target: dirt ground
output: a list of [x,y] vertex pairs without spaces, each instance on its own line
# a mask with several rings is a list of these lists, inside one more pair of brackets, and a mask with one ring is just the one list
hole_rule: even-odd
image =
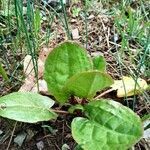
[[[9,150],[68,150],[66,149],[74,150],[77,144],[76,144],[71,135],[70,125],[72,120],[76,115],[66,114],[61,114],[56,120],[34,124],[30,124],[17,122],[10,120],[5,119],[0,117],[0,150],[6,150],[9,146]],[[82,44],[88,50],[89,55],[93,55],[97,53],[103,54],[106,59],[107,63],[107,72],[115,79],[119,79],[120,74],[116,71],[120,68],[116,60],[117,59],[114,54],[116,53],[116,46],[113,42],[115,31],[113,18],[106,16],[103,14],[98,14],[91,10],[88,14],[88,31],[87,35],[88,39],[88,43],[86,46],[86,31],[85,22],[82,17],[75,18],[71,16],[71,12],[68,8],[68,15],[70,16],[69,21],[70,29],[72,32],[75,28],[79,33],[79,35],[72,35],[74,40]],[[51,40],[47,46],[52,49],[59,43],[67,39],[64,29],[56,16],[55,19],[51,27],[51,31],[54,33],[58,32],[57,33],[56,37]],[[23,83],[22,81],[18,81],[15,77],[12,81],[11,85],[6,85],[3,80],[0,79],[1,88],[0,89],[1,96],[16,91],[20,88]],[[136,96],[135,112],[139,115],[142,116],[148,112],[148,107],[143,102],[143,97],[139,95],[140,96]],[[133,104],[132,97],[128,97],[128,103],[122,98],[116,98],[116,91],[112,92],[107,94],[102,98],[110,98],[120,102],[123,104],[132,108]],[[135,147],[136,150],[147,150],[145,147],[145,141],[142,139]],[[24,139],[22,144],[20,146],[13,141],[19,135],[24,135]],[[132,69],[132,65],[127,58],[123,62],[126,66],[130,66]],[[19,71],[19,75],[22,76],[23,74],[23,70],[21,67],[16,69],[20,70]],[[47,27],[47,22],[44,22],[42,26],[43,30]],[[123,75],[127,75],[127,71],[126,68],[123,68]],[[121,38],[118,37],[117,44],[120,44]],[[21,56],[18,54],[21,61],[24,56]],[[9,50],[6,50],[6,53],[10,53]],[[65,110],[67,109],[62,107],[61,110]],[[11,53],[10,55],[10,63],[11,61]],[[97,93],[98,96],[101,93]],[[2,57],[4,57],[4,53]]]

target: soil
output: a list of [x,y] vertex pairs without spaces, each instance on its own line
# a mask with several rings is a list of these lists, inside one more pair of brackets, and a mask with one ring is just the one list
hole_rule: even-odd
[[[60,114],[57,120],[45,122],[34,124],[20,123],[18,122],[15,128],[9,148],[9,150],[39,150],[41,149],[37,147],[37,143],[42,143],[41,146],[43,150],[61,150],[63,145],[66,144],[69,146],[70,150],[74,150],[77,144],[73,139],[71,135],[71,131],[70,127],[72,119],[77,115],[65,114]],[[88,15],[89,19],[88,20],[88,43],[86,46],[86,40],[85,36],[86,34],[85,25],[85,21],[81,16],[77,18],[70,18],[69,22],[71,30],[75,29],[77,28],[80,34],[80,39],[73,39],[86,47],[90,55],[96,52],[99,52],[104,55],[108,64],[107,71],[114,79],[119,79],[119,75],[116,71],[119,67],[113,54],[116,52],[115,47],[113,43],[114,29],[114,23],[113,18],[108,18],[108,16],[98,14],[91,10]],[[0,131],[3,131],[0,135],[0,150],[6,150],[9,144],[11,137],[12,132],[14,128],[15,121],[0,118]],[[19,68],[17,68],[17,74],[14,75],[13,79],[9,85],[4,83],[4,81],[0,79],[0,94],[1,96],[18,90],[22,84],[22,80],[21,81],[17,78],[19,73],[20,79],[22,79],[23,71],[22,66]],[[54,17],[55,21],[51,27],[51,32],[57,32],[57,36],[53,39],[52,39],[48,45],[50,48],[54,48],[57,44],[67,39],[64,30],[57,17]],[[136,98],[137,102],[134,106],[135,110],[134,110],[138,115],[142,116],[148,113],[149,106],[145,106],[143,102],[144,101],[142,96],[137,96]],[[132,110],[133,104],[133,100],[132,102],[133,97],[129,97],[127,101],[122,98],[116,98],[116,91],[112,92],[107,94],[102,98],[107,98],[114,99],[119,102],[125,105],[130,107]],[[17,135],[22,133],[26,133],[26,137],[22,145],[20,146],[15,143],[14,144],[14,140]],[[140,150],[146,150],[143,144],[143,140],[137,144],[135,149]],[[43,32],[47,28],[48,24],[47,22],[42,23]],[[131,68],[133,68],[129,61],[124,61],[123,63]],[[10,53],[10,57],[9,64],[14,64],[11,59],[13,57]],[[126,75],[127,71],[126,68],[123,68],[123,75]],[[72,12],[68,8],[68,14],[70,17]],[[19,56],[22,61],[24,56]],[[13,66],[11,66],[10,72],[13,70]],[[6,54],[11,52],[7,49]],[[121,40],[122,39],[118,39],[118,45]],[[66,111],[66,107],[61,109]],[[5,57],[3,53],[2,59]],[[101,93],[97,93],[98,96]],[[82,5],[83,4],[77,4]]]
[[[70,131],[70,123],[73,118],[71,115],[61,115],[54,121],[45,122],[36,124],[28,124],[18,123],[18,125],[16,127],[15,132],[13,136],[13,140],[19,133],[25,132],[27,135],[25,140],[22,146],[18,146],[17,144],[12,141],[9,149],[12,150],[38,150],[36,143],[42,142],[42,146],[44,150],[59,150],[65,144],[66,144],[73,150],[76,145],[76,144],[72,138]],[[4,130],[3,136],[6,135],[5,139],[4,137],[0,139],[0,149],[2,150],[6,150],[10,139],[11,133],[12,132],[11,128],[13,128],[13,124],[15,124],[15,122],[12,122],[12,123],[8,129],[8,122],[5,120],[1,119],[1,124],[0,128],[3,132]],[[52,131],[50,131],[45,127],[44,129],[42,126],[52,127]],[[30,138],[32,132],[33,136],[31,137]]]
[[[61,150],[63,146],[64,145],[68,144],[66,145],[71,149],[69,150],[74,150],[77,145],[77,144],[73,139],[71,133],[71,123],[73,119],[74,118],[78,116],[82,116],[82,114],[80,111],[76,111],[75,114],[62,114],[60,113],[58,118],[57,119],[57,120],[50,121],[34,124],[21,123],[17,122],[17,126],[15,127],[15,131],[13,134],[10,146],[9,145],[9,150],[40,150],[37,146],[38,143],[42,143],[42,149],[45,150]],[[1,150],[6,150],[10,141],[12,132],[14,128],[16,122],[11,120],[4,119],[0,119],[0,128],[3,132],[0,136],[0,144]],[[122,103],[122,104],[131,108],[133,107],[133,100],[130,100],[130,97],[128,103],[120,98],[116,98],[116,92],[114,91],[104,96],[103,98],[110,98],[117,99],[115,100]],[[142,116],[148,112],[147,107],[143,107],[143,103],[138,101],[135,105],[134,104],[135,111],[138,115]],[[27,134],[26,135],[26,137],[21,146],[20,146],[14,142],[14,140],[18,135],[23,133]],[[135,147],[135,150],[139,150],[139,148],[142,150],[147,150],[145,147],[145,142],[143,138]],[[68,107],[62,107],[61,110],[66,111]],[[55,106],[54,109],[58,110],[58,106]],[[137,97],[137,101],[140,98],[138,97]]]

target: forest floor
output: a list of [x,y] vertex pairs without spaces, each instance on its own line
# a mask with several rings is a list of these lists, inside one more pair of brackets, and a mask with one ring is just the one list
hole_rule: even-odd
[[[149,85],[150,81],[150,62],[149,64],[150,56],[150,19],[150,5],[149,1],[118,2],[118,1],[97,2],[97,1],[92,2],[88,1],[86,3],[78,1],[74,1],[66,7],[67,22],[65,22],[63,10],[60,7],[58,12],[54,6],[49,7],[37,2],[34,5],[36,20],[32,21],[36,24],[37,29],[34,33],[35,45],[36,50],[35,55],[39,57],[46,57],[51,50],[60,43],[68,39],[68,34],[70,35],[72,40],[77,41],[87,49],[89,55],[94,56],[99,54],[104,56],[107,62],[107,72],[115,79],[119,79],[123,76],[131,76],[131,75],[140,77],[145,80]],[[34,124],[21,123],[6,119],[0,117],[0,149],[4,150],[8,149],[13,150],[68,150],[66,149],[74,150],[77,144],[76,144],[71,135],[70,126],[72,119],[77,115],[65,114],[62,113],[55,121],[51,121]],[[24,59],[26,55],[31,53],[30,52],[27,45],[26,32],[21,25],[17,26],[16,15],[13,11],[12,14],[7,15],[4,13],[0,14],[0,41],[1,39],[0,48],[0,61],[7,73],[9,81],[5,81],[0,75],[0,97],[19,90],[23,86],[25,81],[24,64]],[[131,108],[142,118],[150,113],[149,92],[147,90],[144,94],[123,98],[117,98],[116,91],[112,91],[104,96],[103,98],[111,98]],[[150,147],[149,141],[143,137],[134,147],[135,150],[148,150]],[[23,17],[26,21],[27,15],[25,10]],[[28,6],[25,2],[24,4],[24,9]],[[68,109],[62,107],[62,111]],[[28,34],[33,31],[27,30]],[[55,108],[59,107],[56,103]],[[39,11],[41,17],[38,16]],[[136,99],[136,103],[134,103],[134,99]],[[30,35],[32,40],[32,35]]]

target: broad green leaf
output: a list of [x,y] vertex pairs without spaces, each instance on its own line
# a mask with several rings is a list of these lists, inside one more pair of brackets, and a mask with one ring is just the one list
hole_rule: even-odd
[[55,119],[57,116],[57,114],[56,114],[49,109],[54,105],[54,101],[49,98],[48,97],[39,95],[39,94],[27,92],[15,92],[8,95],[4,96],[0,98],[0,116],[18,121],[24,122],[33,123],[40,121],[46,121],[51,119]]
[[[111,87],[115,90],[117,90],[117,97],[120,97],[131,96],[135,94],[139,94],[143,92],[144,89],[145,91],[148,87],[147,83],[144,79],[138,78],[137,80],[137,84],[135,81],[132,77],[123,76],[122,80],[115,80],[113,85]],[[134,88],[136,87],[136,89]],[[136,83],[136,86],[135,85]]]
[[117,102],[109,100],[100,100],[98,101],[93,101],[86,105],[85,107],[85,111],[86,115],[88,118],[78,117],[74,119],[71,125],[73,138],[74,138],[77,143],[85,150],[126,150],[138,141],[142,135],[143,132],[141,120],[140,119],[133,111]]
[[93,66],[95,70],[100,70],[98,71],[106,72],[106,61],[104,57],[102,56],[97,56],[92,59],[93,61]]
[[48,56],[45,63],[45,68],[44,77],[48,85],[49,92],[52,93],[59,102],[63,103],[67,100],[69,96],[66,93],[62,91],[62,89],[68,79],[72,76],[78,73],[92,69],[92,63],[90,59],[89,59],[87,55],[86,50],[76,43],[72,42],[65,42],[54,48],[54,49]]
[[76,150],[83,150],[80,145],[78,145],[73,149]]
[[77,97],[87,98],[89,99],[94,97],[97,91],[98,91],[110,86],[112,83],[113,85],[113,81],[112,79],[108,74],[97,71],[87,71],[89,72],[85,72],[79,73],[70,78],[65,85],[63,90],[68,92],[69,94],[79,96]]

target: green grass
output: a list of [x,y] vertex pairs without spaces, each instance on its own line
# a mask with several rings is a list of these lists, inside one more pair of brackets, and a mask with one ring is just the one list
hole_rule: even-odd
[[[135,80],[136,81],[140,76],[145,77],[150,77],[147,71],[148,71],[150,66],[149,65],[147,61],[150,57],[150,27],[147,25],[150,23],[147,16],[146,15],[144,10],[143,12],[143,3],[140,3],[141,5],[140,9],[138,6],[137,10],[132,10],[134,9],[129,6],[126,6],[127,9],[125,9],[121,10],[121,13],[116,17],[115,22],[116,27],[117,31],[121,36],[122,39],[121,44],[120,53],[122,57],[123,55],[122,59],[126,59],[127,56],[129,56],[128,59],[131,63],[132,64],[134,64],[134,70],[130,68],[128,69],[128,74],[132,76]],[[148,94],[145,98],[146,98],[147,101],[149,98]],[[134,95],[134,102],[136,97]],[[135,89],[136,87],[138,85],[135,85]],[[124,55],[125,52],[127,55]],[[125,4],[124,6],[121,8],[124,8]]]
[[[80,10],[76,16],[71,16],[67,9],[63,4],[62,0],[61,1],[62,12],[59,12],[54,8],[41,5],[39,2],[35,1],[32,4],[30,0],[27,0],[26,8],[21,0],[8,1],[2,0],[0,6],[0,73],[6,80],[1,84],[0,80],[0,89],[5,89],[0,95],[4,95],[13,91],[17,91],[24,81],[23,65],[24,57],[29,53],[32,57],[32,61],[34,65],[34,69],[37,85],[38,87],[38,66],[37,62],[39,53],[43,45],[48,47],[52,43],[58,44],[58,38],[67,39],[71,39],[71,31],[74,27],[71,23],[72,17],[78,22],[82,22],[84,27],[80,32],[82,44],[88,49],[88,45],[90,45],[90,54],[95,47],[103,53],[107,53],[116,61],[108,64],[108,67],[112,69],[112,75],[115,74],[116,78],[120,78],[124,75],[131,76],[136,81],[140,77],[148,81],[150,77],[150,12],[150,4],[149,0],[139,0],[134,1],[130,0],[102,0],[98,1],[85,0],[84,3],[78,0],[73,0],[82,3]],[[97,15],[104,16],[110,20],[112,26],[110,29],[111,31],[108,40],[110,47],[106,46],[105,51],[102,51],[100,46],[95,45],[95,43],[91,41],[89,23],[90,25],[90,20],[88,18],[91,14],[95,16]],[[140,113],[141,117],[149,113],[149,99],[150,101],[149,91],[145,91],[142,95],[130,97],[125,96],[124,101],[127,101],[129,107],[129,99],[133,100],[132,109],[136,111],[136,101],[141,104],[145,114]],[[94,28],[100,28],[95,21],[95,26],[92,26],[94,33]],[[99,43],[102,45],[107,45],[106,40],[102,41],[106,43]],[[72,10],[76,12],[76,4]],[[139,85],[135,84],[135,89]],[[61,35],[67,36],[62,38]],[[76,28],[80,28],[79,26],[75,26]],[[63,28],[63,32],[59,30]],[[105,39],[107,37],[101,37]]]

